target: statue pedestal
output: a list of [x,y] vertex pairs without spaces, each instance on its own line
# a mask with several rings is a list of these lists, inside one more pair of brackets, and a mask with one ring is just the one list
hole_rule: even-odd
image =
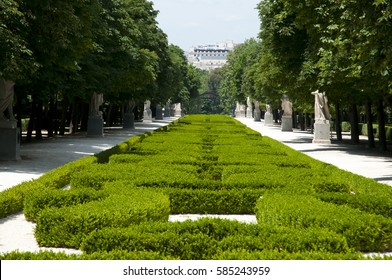
[[259,122],[261,121],[261,112],[260,110],[256,110],[255,108],[254,113],[254,121]]
[[135,128],[134,119],[134,113],[125,113],[124,115],[123,124],[123,128],[126,129],[133,129]]
[[21,136],[20,128],[17,127],[16,121],[0,121],[0,160],[21,160],[20,154],[20,150]]
[[314,125],[314,136],[313,143],[316,144],[331,144],[330,135],[330,124],[328,120],[317,120]]
[[282,118],[281,131],[286,132],[292,132],[293,130],[293,126],[292,117],[290,116],[282,116]]
[[151,123],[152,121],[152,113],[151,109],[146,109],[145,111],[144,109],[143,116],[143,122],[146,123]]
[[103,120],[102,116],[89,116],[88,123],[87,132],[87,136],[102,137],[103,135]]
[[274,125],[273,116],[270,112],[266,112],[264,116],[264,126],[272,126]]

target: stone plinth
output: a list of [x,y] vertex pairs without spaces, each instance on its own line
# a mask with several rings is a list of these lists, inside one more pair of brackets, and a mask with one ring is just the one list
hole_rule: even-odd
[[264,116],[264,126],[272,126],[274,125],[273,114],[269,113],[271,112],[266,112]]
[[331,144],[330,135],[330,124],[328,120],[316,120],[315,124],[314,125],[314,136],[313,143],[318,144]]
[[282,116],[281,131],[285,132],[289,132],[293,131],[293,126],[292,117],[290,116]]
[[151,109],[146,109],[145,111],[144,109],[143,116],[143,122],[148,123],[148,122],[152,122],[152,113]]
[[17,127],[16,121],[1,121],[0,124],[0,160],[21,160],[20,154],[20,150],[21,136],[20,128]]
[[135,128],[134,119],[134,113],[125,113],[124,115],[123,124],[123,128],[128,129],[133,129]]
[[88,120],[87,135],[87,136],[102,137],[103,135],[103,120],[102,116],[90,116]]

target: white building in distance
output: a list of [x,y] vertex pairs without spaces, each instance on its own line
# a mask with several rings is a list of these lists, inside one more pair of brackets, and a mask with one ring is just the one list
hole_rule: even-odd
[[196,47],[192,47],[187,54],[187,56],[189,63],[200,69],[209,71],[215,69],[223,67],[227,61],[227,54],[234,49],[236,45],[235,45],[233,41],[228,41],[224,43],[220,43],[213,45],[201,45]]

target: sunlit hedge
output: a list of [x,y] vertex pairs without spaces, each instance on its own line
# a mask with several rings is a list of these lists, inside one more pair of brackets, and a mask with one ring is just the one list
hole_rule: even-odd
[[[1,258],[30,259],[46,258],[51,259],[219,259],[362,259],[362,252],[392,250],[392,187],[350,173],[306,156],[252,130],[230,117],[210,115],[197,115],[182,118],[169,125],[153,132],[134,137],[109,150],[61,167],[36,180],[24,183],[0,194],[0,216],[4,217],[24,209],[25,217],[37,223],[35,236],[41,246],[68,247],[83,250],[85,254],[68,256],[59,254],[41,253],[36,255],[11,253]],[[168,222],[168,214],[209,214],[257,214],[258,224],[252,225],[237,222],[207,219],[195,222],[175,223]],[[70,190],[62,190],[65,185],[70,185]]]

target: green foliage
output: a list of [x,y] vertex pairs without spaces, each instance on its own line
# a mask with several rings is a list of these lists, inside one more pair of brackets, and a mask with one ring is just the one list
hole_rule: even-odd
[[74,205],[83,204],[91,201],[100,200],[107,198],[108,194],[104,192],[98,192],[94,190],[89,189],[73,190],[69,191],[65,190],[51,190],[46,189],[39,192],[31,193],[26,196],[23,211],[27,220],[35,222],[40,212],[48,208],[57,208],[68,207]]
[[194,222],[190,221],[167,223],[142,224],[131,228],[121,229],[106,229],[92,233],[82,244],[82,250],[88,253],[96,252],[127,251],[154,251],[171,258],[200,260],[217,259],[226,253],[238,250],[243,250],[255,254],[265,251],[276,250],[282,250],[288,252],[315,252],[320,251],[332,253],[350,253],[346,242],[343,237],[323,229],[316,229],[293,231],[289,228],[279,227],[268,228],[257,225],[250,225],[233,221],[205,218]]
[[342,131],[345,132],[350,132],[351,130],[351,124],[348,122],[342,122]]
[[257,204],[257,208],[256,213],[258,222],[266,226],[282,225],[296,229],[322,227],[328,229],[344,236],[347,240],[347,242],[350,247],[360,251],[381,251],[391,249],[392,243],[392,237],[391,233],[392,225],[392,220],[386,218],[378,215],[365,213],[347,206],[339,206],[322,202],[311,196],[297,195],[290,195],[276,193],[272,194],[266,194]]
[[0,260],[164,260],[169,259],[164,256],[154,252],[142,252],[112,251],[108,253],[102,252],[90,254],[76,254],[56,253],[52,251],[41,251],[37,253],[27,252],[23,252],[13,251],[13,252],[2,254],[0,256]]
[[174,214],[186,213],[201,214],[230,214],[234,213],[239,214],[250,214],[254,213],[254,208],[259,197],[266,191],[262,189],[239,189],[221,190],[199,189],[192,190],[190,189],[178,189],[172,188],[165,191],[170,198],[171,213]]
[[147,221],[167,221],[169,213],[169,200],[165,195],[146,189],[136,189],[136,188],[111,194],[107,198],[100,201],[95,201],[74,206],[59,208],[49,208],[42,210],[38,216],[35,232],[36,239],[41,246],[62,247],[69,247],[78,248],[85,237],[90,233],[99,229],[107,227],[124,227]]
[[5,217],[23,210],[25,197],[27,195],[35,193],[39,193],[44,190],[57,189],[63,188],[69,183],[71,175],[75,172],[83,170],[86,167],[96,162],[95,157],[87,157],[67,164],[51,171],[45,174],[36,180],[25,182],[4,191],[0,192],[0,201],[2,206],[0,208],[0,217]]
[[[24,183],[0,194],[3,203],[0,209],[6,215],[23,209],[27,218],[37,221],[36,238],[41,246],[81,248],[86,252],[81,256],[72,256],[76,259],[128,258],[187,259],[361,259],[359,252],[391,250],[392,240],[392,191],[390,187],[339,169],[331,165],[320,162],[291,149],[270,138],[262,136],[229,117],[214,115],[194,115],[179,119],[169,126],[144,135],[132,138],[105,152],[71,163],[49,173],[34,181]],[[167,222],[169,214],[251,214],[256,212],[258,224],[250,225],[233,221],[206,219],[195,222],[175,223]],[[36,258],[32,255],[11,255],[17,258]],[[57,190],[69,184],[71,190]],[[48,258],[64,257],[48,254]]]

